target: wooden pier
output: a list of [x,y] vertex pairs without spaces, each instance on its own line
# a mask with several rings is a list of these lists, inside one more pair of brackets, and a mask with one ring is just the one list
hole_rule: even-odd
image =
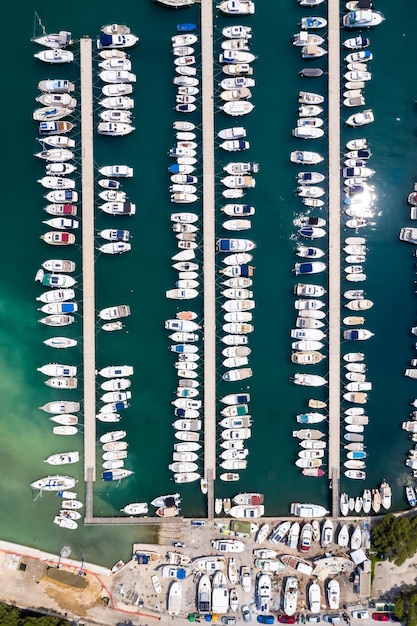
[[[93,113],[92,56],[92,39],[85,37],[80,40],[81,111],[81,154],[82,174],[81,178],[82,188],[82,260],[83,282],[83,359],[84,393],[83,405],[84,419],[84,479],[87,484],[94,482],[96,471],[96,408],[95,387],[96,383],[95,374],[95,304],[94,203]],[[91,492],[91,497],[87,499],[86,517],[91,519],[93,500]]]
[[213,104],[214,82],[213,55],[213,6],[211,0],[205,0],[201,4],[201,39],[202,61],[202,144],[203,166],[203,254],[204,276],[204,477],[209,481],[209,487],[207,495],[208,507],[208,517],[212,520],[214,509],[214,496],[213,481],[216,477],[216,302],[215,279],[215,182],[214,159],[214,111]]
[[340,303],[340,290],[341,272],[340,255],[341,251],[340,242],[340,133],[340,11],[339,2],[328,2],[328,111],[329,173],[328,177],[329,185],[329,227],[328,231],[329,245],[328,261],[329,275],[329,332],[328,336],[329,344],[329,374],[328,378],[329,388],[329,430],[328,473],[332,496],[332,517],[337,518],[339,514],[340,441],[340,338],[341,326]]

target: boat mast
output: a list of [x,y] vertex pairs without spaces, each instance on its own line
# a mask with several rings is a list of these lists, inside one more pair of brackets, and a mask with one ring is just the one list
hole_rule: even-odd
[[42,31],[42,35],[45,36],[46,34],[46,29],[43,24],[37,12],[35,10],[34,21],[34,29],[33,38],[35,38],[36,32],[36,27],[37,25],[41,27]]

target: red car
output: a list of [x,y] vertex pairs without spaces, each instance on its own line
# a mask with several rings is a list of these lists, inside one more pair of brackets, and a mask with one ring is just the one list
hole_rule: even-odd
[[376,621],[381,621],[385,622],[390,620],[390,618],[389,613],[379,612],[375,613],[372,613],[372,619]]
[[296,617],[294,616],[280,615],[278,617],[278,622],[285,624],[295,624],[296,620]]

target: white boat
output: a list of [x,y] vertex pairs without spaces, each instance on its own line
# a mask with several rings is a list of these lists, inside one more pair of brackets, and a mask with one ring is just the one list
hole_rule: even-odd
[[78,428],[75,426],[69,426],[61,425],[59,426],[53,427],[53,431],[52,429],[53,434],[59,435],[70,436],[78,433]]
[[249,39],[252,37],[252,30],[250,26],[236,25],[232,25],[222,29],[222,35],[227,38],[234,39],[238,39],[242,38]]
[[249,113],[253,110],[254,106],[251,102],[246,101],[242,100],[234,100],[225,103],[219,107],[222,111],[231,116],[240,116],[245,115]]
[[69,325],[75,322],[75,318],[70,315],[51,314],[44,317],[39,320],[39,322],[49,326],[64,326]]
[[316,518],[323,517],[329,513],[323,506],[315,504],[308,504],[295,502],[291,504],[290,511],[295,516],[303,518]]
[[60,106],[47,106],[37,109],[33,113],[33,119],[36,121],[51,120],[49,121],[59,120],[71,114],[72,112],[71,108]]
[[340,587],[339,582],[335,579],[330,579],[327,583],[327,596],[329,608],[332,610],[338,610],[340,602]]
[[75,84],[67,80],[63,79],[50,79],[46,80],[41,80],[38,84],[38,89],[44,92],[51,93],[64,93],[71,92],[75,90]]
[[366,340],[374,336],[374,333],[366,329],[350,329],[352,330],[347,330],[343,332],[344,339],[351,340]]
[[98,67],[107,70],[122,70],[131,71],[131,61],[125,57],[112,57],[103,60],[98,63]]
[[221,435],[222,439],[227,440],[242,440],[250,438],[251,434],[251,430],[248,428],[240,428],[238,429],[226,429],[222,431]]
[[77,424],[78,422],[78,417],[75,415],[67,413],[63,413],[54,416],[49,419],[54,422],[64,426],[72,426]]
[[79,461],[79,452],[75,451],[74,452],[58,453],[51,455],[45,459],[45,462],[52,465],[56,465],[71,464],[75,463]]
[[123,136],[131,133],[135,128],[129,124],[116,122],[99,122],[97,129],[98,133],[102,135],[113,136]]
[[372,109],[367,109],[369,110],[364,110],[358,113],[356,113],[348,117],[346,124],[353,127],[358,127],[374,122],[374,115]]
[[381,484],[380,488],[381,502],[383,508],[387,510],[391,507],[391,489],[388,483],[384,480]]
[[358,36],[350,38],[346,39],[348,40],[343,41],[343,46],[349,49],[353,50],[362,49],[368,47],[370,44],[370,39],[362,35],[358,35]]
[[255,3],[251,0],[225,0],[215,7],[224,13],[230,15],[243,15],[254,14],[255,10]]
[[139,39],[138,37],[130,33],[125,33],[121,34],[117,33],[103,33],[97,40],[97,47],[99,50],[111,48],[122,49],[133,47],[137,43]]
[[40,237],[44,242],[50,245],[71,245],[75,243],[75,235],[72,233],[51,231],[44,234]]
[[76,529],[78,526],[77,522],[65,516],[57,515],[59,516],[55,516],[53,520],[55,524],[56,524],[62,528],[72,529]]
[[[49,162],[53,162],[52,165],[56,166],[60,163],[74,158],[74,154],[71,150],[64,148],[53,148],[48,150],[44,150],[40,152],[35,154],[36,157],[40,158]],[[76,170],[75,166],[71,166],[75,168]]]
[[168,591],[167,602],[167,610],[170,615],[175,616],[179,614],[181,609],[182,595],[182,586],[179,581],[175,580],[171,584]]
[[121,366],[109,366],[102,369],[97,373],[101,376],[105,378],[110,378],[130,376],[133,375],[133,367],[128,365],[123,365]]
[[[68,133],[74,128],[74,124],[68,121],[50,121],[41,121],[39,124],[39,133],[44,136],[39,140],[54,147],[62,147],[69,148],[75,146],[75,141],[55,134],[60,133]],[[44,135],[52,135],[49,137]]]
[[291,40],[294,46],[301,46],[314,45],[318,46],[325,42],[324,38],[319,35],[306,32],[306,30],[303,30],[295,34],[294,34]]
[[283,608],[285,615],[291,616],[294,615],[297,609],[298,589],[298,582],[297,578],[291,576],[286,579],[284,595]]
[[305,30],[312,29],[319,29],[324,28],[327,24],[327,20],[322,17],[318,17],[314,16],[316,17],[303,17],[301,18],[300,27]]
[[34,57],[46,63],[56,64],[71,63],[74,59],[74,54],[69,51],[63,50],[60,48],[50,48],[39,52],[34,54]]
[[345,14],[342,19],[343,27],[348,28],[357,29],[374,27],[382,23],[382,21],[385,19],[381,12],[373,11],[369,8],[357,8],[359,9],[352,10]]
[[293,381],[295,384],[305,386],[322,386],[328,383],[325,378],[321,376],[317,375],[307,374],[296,373],[294,376]]
[[305,165],[303,164],[310,165],[314,165],[319,163],[323,161],[324,157],[320,154],[315,152],[307,151],[302,151],[299,150],[291,152],[290,156],[290,160],[295,163]]
[[[227,42],[227,49],[223,48],[223,52],[219,56],[219,63],[250,63],[256,60],[256,55],[240,47],[240,49],[232,48],[231,42]],[[237,42],[234,42],[235,47]]]
[[38,368],[36,370],[47,376],[64,376],[71,377],[77,374],[77,366],[72,366],[55,363],[50,363]]
[[48,339],[44,340],[44,344],[50,347],[61,349],[64,349],[70,347],[74,347],[78,344],[76,340],[65,337],[53,337]]
[[99,315],[100,319],[105,320],[112,320],[129,316],[130,314],[130,307],[127,305],[119,305],[105,308],[99,311]]
[[310,139],[317,139],[323,137],[324,133],[323,129],[312,126],[298,126],[292,130],[292,135],[297,138]]
[[58,475],[54,475],[39,479],[31,483],[31,487],[34,489],[37,489],[41,491],[60,491],[70,489],[74,487],[77,481],[71,477]]
[[131,250],[131,244],[121,241],[116,242],[111,242],[103,245],[98,248],[99,251],[105,254],[121,254]]
[[222,552],[243,552],[246,548],[246,544],[241,541],[234,539],[217,539],[210,542],[213,548]]

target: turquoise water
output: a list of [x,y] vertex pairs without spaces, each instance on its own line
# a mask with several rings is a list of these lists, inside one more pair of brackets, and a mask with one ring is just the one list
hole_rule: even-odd
[[[136,473],[119,485],[96,482],[94,515],[114,515],[128,501],[147,500],[174,489],[168,468],[174,441],[170,403],[177,382],[163,322],[177,311],[175,302],[164,299],[165,290],[174,287],[175,273],[169,265],[176,248],[168,217],[172,209],[168,196],[167,151],[175,142],[172,126],[175,95],[170,41],[178,21],[199,21],[197,7],[175,13],[147,1],[119,9],[107,0],[87,9],[75,0],[63,20],[60,6],[26,0],[19,5],[6,6],[4,20],[17,26],[13,53],[16,70],[7,76],[7,95],[2,101],[3,189],[4,231],[0,265],[1,357],[2,361],[0,427],[3,444],[1,538],[57,552],[64,545],[71,545],[73,556],[109,565],[128,556],[133,541],[153,537],[153,529],[86,527],[69,534],[51,523],[59,504],[52,494],[36,499],[28,484],[52,471],[42,460],[58,450],[82,449],[82,435],[64,441],[52,436],[51,422],[37,407],[56,398],[81,399],[81,391],[58,395],[47,388],[36,368],[48,361],[59,360],[82,366],[80,347],[59,355],[41,344],[52,332],[38,324],[35,300],[40,291],[33,278],[40,263],[58,253],[41,242],[44,195],[35,180],[43,175],[43,165],[31,155],[40,149],[31,117],[38,80],[57,76],[78,80],[78,65],[53,70],[32,59],[33,14],[37,11],[48,31],[71,29],[75,37],[98,35],[102,23],[127,22],[142,41],[131,53],[133,71],[137,73],[135,120],[136,132],[122,140],[97,138],[95,157],[97,167],[118,162],[135,166],[135,177],[122,185],[138,208],[136,216],[117,224],[133,231],[133,252],[119,257],[97,256],[96,309],[115,304],[129,304],[133,311],[122,333],[97,333],[97,367],[119,363],[133,363],[132,402],[120,425],[127,430],[130,446],[127,467]],[[258,244],[254,254],[255,332],[250,339],[253,377],[241,386],[252,393],[251,411],[254,421],[248,468],[242,475],[238,490],[260,490],[265,493],[267,514],[287,515],[290,501],[297,499],[329,504],[328,481],[303,478],[293,464],[298,448],[290,433],[296,427],[295,415],[305,410],[308,397],[326,398],[325,388],[311,393],[288,382],[297,369],[289,360],[291,349],[289,333],[295,318],[292,290],[295,280],[291,270],[296,259],[292,220],[304,207],[294,193],[298,168],[289,162],[289,152],[298,147],[326,152],[325,139],[301,144],[291,137],[290,129],[295,125],[298,91],[305,88],[326,94],[326,77],[304,80],[297,74],[304,65],[289,40],[304,12],[293,2],[272,4],[258,0],[256,15],[246,20],[254,29],[251,50],[260,57],[255,65],[254,112],[244,121],[251,145],[247,158],[261,163],[256,186],[244,199],[257,207],[249,237]],[[373,80],[365,87],[366,105],[372,107],[377,121],[365,129],[372,150],[377,213],[372,225],[364,229],[368,242],[366,293],[376,304],[366,315],[366,326],[376,334],[364,347],[372,389],[366,409],[371,421],[366,430],[367,476],[365,483],[341,482],[352,496],[386,478],[392,486],[395,508],[404,506],[403,485],[411,477],[404,464],[410,441],[399,426],[410,410],[409,402],[417,395],[415,382],[402,376],[414,351],[410,327],[416,323],[412,247],[398,241],[399,227],[410,223],[406,197],[413,187],[416,135],[414,37],[417,7],[403,0],[394,7],[384,0],[377,4],[387,19],[371,36]],[[197,484],[181,487],[184,515],[203,515],[205,507]],[[214,18],[215,57],[220,51],[221,28],[232,21],[219,15]],[[216,153],[216,172],[220,180],[223,166],[229,159],[218,149]],[[219,369],[218,397],[238,389],[234,385],[223,383]],[[230,119],[220,112],[216,113],[216,131],[230,125]],[[223,483],[216,485],[219,496],[233,495],[235,488]],[[81,319],[66,334],[81,340]],[[97,231],[117,222],[98,215]],[[82,482],[82,463],[67,470]],[[82,268],[79,246],[67,252]],[[362,133],[342,128],[342,142]],[[313,370],[326,376],[326,360]],[[219,214],[222,186],[216,188]],[[97,77],[94,83],[99,96],[101,86]],[[197,112],[189,118],[199,124]],[[98,424],[98,436],[107,429]],[[325,59],[316,64],[326,69]],[[216,80],[223,76],[217,66]],[[79,119],[74,137],[79,137]],[[195,303],[201,313],[201,299]]]

